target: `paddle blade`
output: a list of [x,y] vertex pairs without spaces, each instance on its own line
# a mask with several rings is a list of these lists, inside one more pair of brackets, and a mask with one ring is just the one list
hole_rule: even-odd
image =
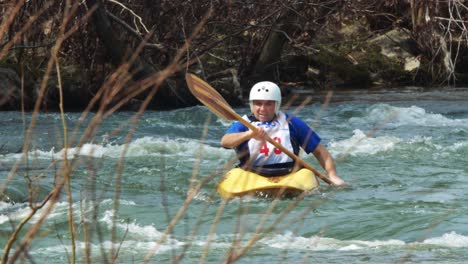
[[188,72],[185,77],[188,86],[192,94],[202,103],[214,113],[220,117],[227,120],[239,120],[240,116],[236,113],[219,93],[212,87],[207,83],[195,75]]

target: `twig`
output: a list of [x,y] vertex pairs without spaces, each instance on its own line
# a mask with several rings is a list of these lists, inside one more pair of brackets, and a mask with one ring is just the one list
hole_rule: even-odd
[[138,21],[139,21],[141,25],[144,29],[146,33],[148,33],[150,32],[147,28],[143,22],[141,17],[136,14],[133,10],[127,7],[121,3],[115,0],[107,0],[110,2],[116,4],[120,6],[125,10],[126,10],[131,13],[134,17],[136,17]]
[[[136,31],[131,27],[124,21],[119,18],[107,10],[106,9],[106,14],[115,21],[121,25],[126,29],[134,36],[138,38],[139,40],[143,40],[143,38],[140,33]],[[165,48],[162,44],[154,43],[146,43],[145,46],[147,47],[156,48],[161,50]]]

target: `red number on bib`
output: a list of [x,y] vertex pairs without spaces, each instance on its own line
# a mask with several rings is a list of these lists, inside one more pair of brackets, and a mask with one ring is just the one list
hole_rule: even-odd
[[260,149],[259,152],[264,154],[264,155],[268,157],[269,155],[269,149],[266,142],[265,142]]
[[[269,156],[269,154],[270,148],[269,150],[267,142],[265,142],[260,149],[259,152],[263,154],[267,157]],[[279,155],[283,152],[279,149],[277,148],[273,148],[275,149],[273,150],[275,154]],[[281,145],[281,139],[277,137],[276,137],[272,139]]]
[[[278,155],[280,155],[282,152],[280,149],[276,148],[274,148],[274,153]],[[277,143],[281,144],[281,138],[275,137],[274,139]]]

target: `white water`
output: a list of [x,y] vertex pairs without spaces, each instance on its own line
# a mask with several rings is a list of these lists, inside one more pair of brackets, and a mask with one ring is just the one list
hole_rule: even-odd
[[[126,122],[133,113],[118,113],[102,125],[95,140],[90,140],[80,147],[73,145],[67,149],[44,135],[54,126],[60,126],[60,118],[41,119],[57,122],[38,127],[27,156],[16,152],[22,145],[21,133],[11,134],[22,122],[17,113],[0,113],[0,120],[8,120],[9,127],[3,127],[0,133],[7,143],[0,155],[0,179],[7,179],[13,166],[19,162],[19,171],[8,180],[6,193],[12,201],[0,203],[0,230],[4,244],[11,230],[11,223],[17,223],[29,214],[25,176],[43,175],[34,185],[40,187],[37,203],[51,188],[54,175],[64,158],[81,160],[72,177],[74,219],[77,231],[76,249],[81,260],[85,255],[85,248],[90,247],[92,262],[101,263],[103,254],[119,249],[120,263],[140,262],[150,253],[154,262],[170,262],[176,255],[186,252],[182,263],[197,263],[203,258],[209,263],[223,262],[236,240],[242,247],[264,230],[268,230],[248,251],[239,263],[295,261],[326,263],[463,263],[467,257],[468,239],[467,200],[468,106],[467,101],[442,101],[432,98],[428,101],[404,101],[381,103],[343,102],[330,105],[316,120],[320,105],[307,106],[298,115],[311,124],[319,124],[315,128],[337,161],[339,174],[351,185],[347,188],[334,188],[324,185],[308,196],[272,229],[266,229],[294,201],[288,200],[276,202],[255,198],[235,199],[224,206],[214,190],[218,179],[235,156],[233,151],[221,148],[218,142],[229,123],[215,118],[203,107],[166,112],[149,112],[144,114],[132,139],[126,144],[126,129],[117,134],[111,132]],[[68,204],[65,191],[61,201],[57,203],[28,252],[36,262],[66,263],[71,252],[68,225]],[[214,179],[206,182],[184,212],[184,204],[191,185],[214,173]],[[121,183],[118,214],[114,215],[116,170],[123,156],[125,161],[120,179]],[[95,231],[89,244],[85,243],[84,229],[96,221],[103,235],[101,242]],[[182,216],[166,235],[169,223],[181,209]],[[39,210],[25,228],[29,229],[36,222],[44,210]],[[67,119],[71,126],[78,118],[69,112]],[[210,118],[207,136],[203,138],[203,126]],[[314,168],[318,166],[313,158],[302,155]],[[116,231],[117,241],[112,240],[113,225]],[[59,133],[51,138],[61,138]],[[238,109],[239,114],[247,109]],[[93,220],[94,211],[98,217]]]

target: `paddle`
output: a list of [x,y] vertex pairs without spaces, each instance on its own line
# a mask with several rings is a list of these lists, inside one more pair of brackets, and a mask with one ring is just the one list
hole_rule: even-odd
[[[236,113],[219,93],[207,83],[195,75],[188,72],[185,77],[188,86],[192,94],[202,103],[214,113],[225,120],[237,120],[253,131],[257,131],[256,127]],[[267,135],[266,140],[285,153],[294,160],[306,168],[310,170],[328,184],[332,184],[331,180],[309,165],[303,160]]]

